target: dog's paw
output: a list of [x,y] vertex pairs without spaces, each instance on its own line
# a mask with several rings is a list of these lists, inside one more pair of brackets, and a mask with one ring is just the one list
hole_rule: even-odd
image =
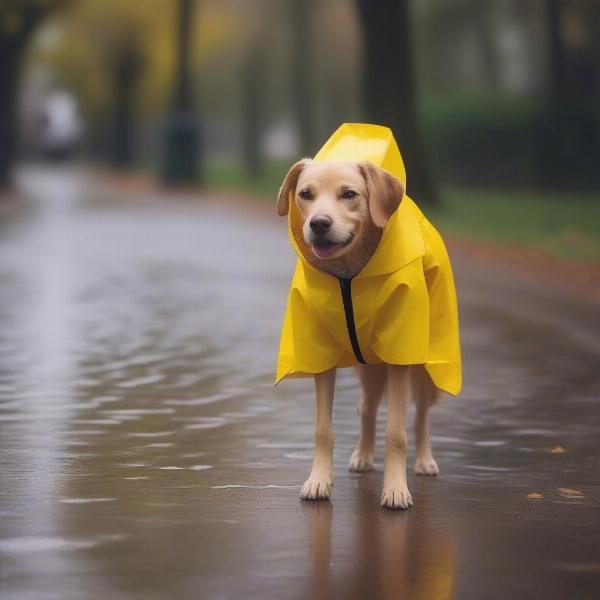
[[396,486],[384,487],[384,488],[381,498],[381,506],[387,508],[396,510],[407,509],[413,505],[413,502],[411,494],[405,484],[404,486]]
[[414,470],[417,475],[434,476],[439,475],[439,468],[435,460],[431,455],[426,457],[417,457]]
[[349,471],[354,472],[365,472],[374,469],[374,459],[372,454],[368,454],[355,449],[352,454],[349,463]]
[[334,483],[329,479],[322,479],[310,477],[303,485],[300,492],[300,499],[305,500],[320,500],[329,499],[331,495],[331,490]]

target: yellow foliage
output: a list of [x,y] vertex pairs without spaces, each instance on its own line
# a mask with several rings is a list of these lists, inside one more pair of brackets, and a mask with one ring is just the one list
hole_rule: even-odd
[[571,498],[585,498],[584,494],[580,491],[575,489],[560,487],[558,490],[559,494],[566,497]]
[[550,450],[550,453],[555,454],[559,454],[564,453],[567,451],[561,446],[557,445]]
[[[69,89],[77,95],[83,115],[92,121],[100,120],[110,110],[114,92],[110,75],[110,66],[121,51],[129,51],[139,59],[140,71],[137,92],[136,117],[143,119],[155,119],[163,113],[171,96],[175,60],[176,4],[173,0],[121,0],[117,3],[104,0],[75,1],[71,9],[60,14],[45,27],[55,28],[57,41],[49,49],[40,44],[34,46],[29,61],[29,67],[41,67],[49,70],[58,84]],[[192,75],[199,73],[203,63],[222,50],[238,33],[243,23],[228,6],[220,3],[197,3],[192,31]]]

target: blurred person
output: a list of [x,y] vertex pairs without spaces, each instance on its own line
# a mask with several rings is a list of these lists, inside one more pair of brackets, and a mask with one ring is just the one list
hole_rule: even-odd
[[83,128],[79,114],[77,103],[73,95],[63,91],[58,91],[49,95],[44,103],[41,114],[41,127],[39,143],[42,155],[49,160],[64,160],[70,158],[77,152],[81,139]]

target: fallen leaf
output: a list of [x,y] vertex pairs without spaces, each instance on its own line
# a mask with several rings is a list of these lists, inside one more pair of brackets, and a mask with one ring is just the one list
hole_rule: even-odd
[[529,493],[527,496],[528,499],[543,499],[544,497],[541,493],[535,492],[531,492],[533,493]]
[[564,447],[557,445],[550,450],[550,453],[555,454],[565,453],[566,451]]
[[588,563],[562,563],[563,568],[572,572],[583,573],[595,573],[600,574],[600,562],[592,562]]
[[576,498],[583,498],[585,497],[583,493],[581,491],[569,488],[565,488],[561,487],[562,488],[558,488],[558,493],[562,495],[567,497]]

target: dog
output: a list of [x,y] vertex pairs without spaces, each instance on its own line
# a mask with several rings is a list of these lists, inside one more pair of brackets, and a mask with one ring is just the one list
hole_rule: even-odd
[[[411,314],[401,307],[406,306],[417,316],[429,309],[420,305],[433,304],[442,282],[450,292],[454,290],[451,272],[443,279],[436,279],[440,264],[448,271],[443,254],[436,245],[442,240],[405,193],[404,182],[369,160],[318,160],[304,159],[292,165],[278,193],[277,212],[281,216],[294,212],[294,226],[290,214],[290,237],[301,258],[295,278],[301,278],[290,294],[280,353],[280,364],[290,352],[289,344],[307,345],[306,358],[293,368],[282,366],[283,377],[287,372],[313,376],[316,394],[315,451],[311,473],[299,492],[302,500],[330,499],[333,483],[333,453],[332,408],[337,367],[353,364],[363,390],[359,407],[360,435],[349,462],[349,471],[364,472],[373,469],[377,411],[382,398],[387,393],[388,411],[385,438],[384,476],[381,505],[391,509],[406,509],[414,504],[407,484],[406,467],[407,436],[406,427],[408,398],[412,398],[416,406],[415,426],[416,444],[415,473],[433,477],[440,472],[429,441],[428,412],[439,398],[441,392],[426,367],[437,377],[436,364],[443,366],[443,361],[430,360],[426,350],[415,350],[416,354],[388,361],[383,360],[387,348],[381,341],[410,326]],[[393,272],[402,275],[401,285],[392,285],[389,274],[376,272],[375,257],[380,250],[396,259],[393,231],[386,233],[386,228],[393,218],[394,231],[402,229],[397,248],[408,263]],[[346,345],[347,350],[320,364],[309,364],[310,359],[325,343]],[[365,344],[367,335],[361,310],[365,313],[374,312],[372,329],[377,330],[380,318],[390,321],[371,344]],[[427,329],[419,328],[404,337],[408,346],[427,347]],[[340,332],[321,323],[330,319],[345,319],[347,331]],[[438,248],[437,272],[432,266],[431,247]],[[340,286],[342,298],[333,305],[336,279]],[[420,241],[413,229],[419,229],[431,244]],[[457,385],[443,385],[452,393],[457,393]],[[299,290],[304,290],[305,302],[298,300]],[[319,324],[313,326],[311,310],[316,304],[314,321]],[[373,133],[369,130],[359,130],[362,137]],[[361,298],[365,298],[363,307],[356,308]],[[401,215],[400,205],[409,202]],[[400,346],[398,352],[412,352]],[[397,312],[392,302],[400,303]],[[368,286],[378,288],[372,294]],[[452,317],[452,302],[448,314]],[[395,299],[401,292],[402,300]]]

